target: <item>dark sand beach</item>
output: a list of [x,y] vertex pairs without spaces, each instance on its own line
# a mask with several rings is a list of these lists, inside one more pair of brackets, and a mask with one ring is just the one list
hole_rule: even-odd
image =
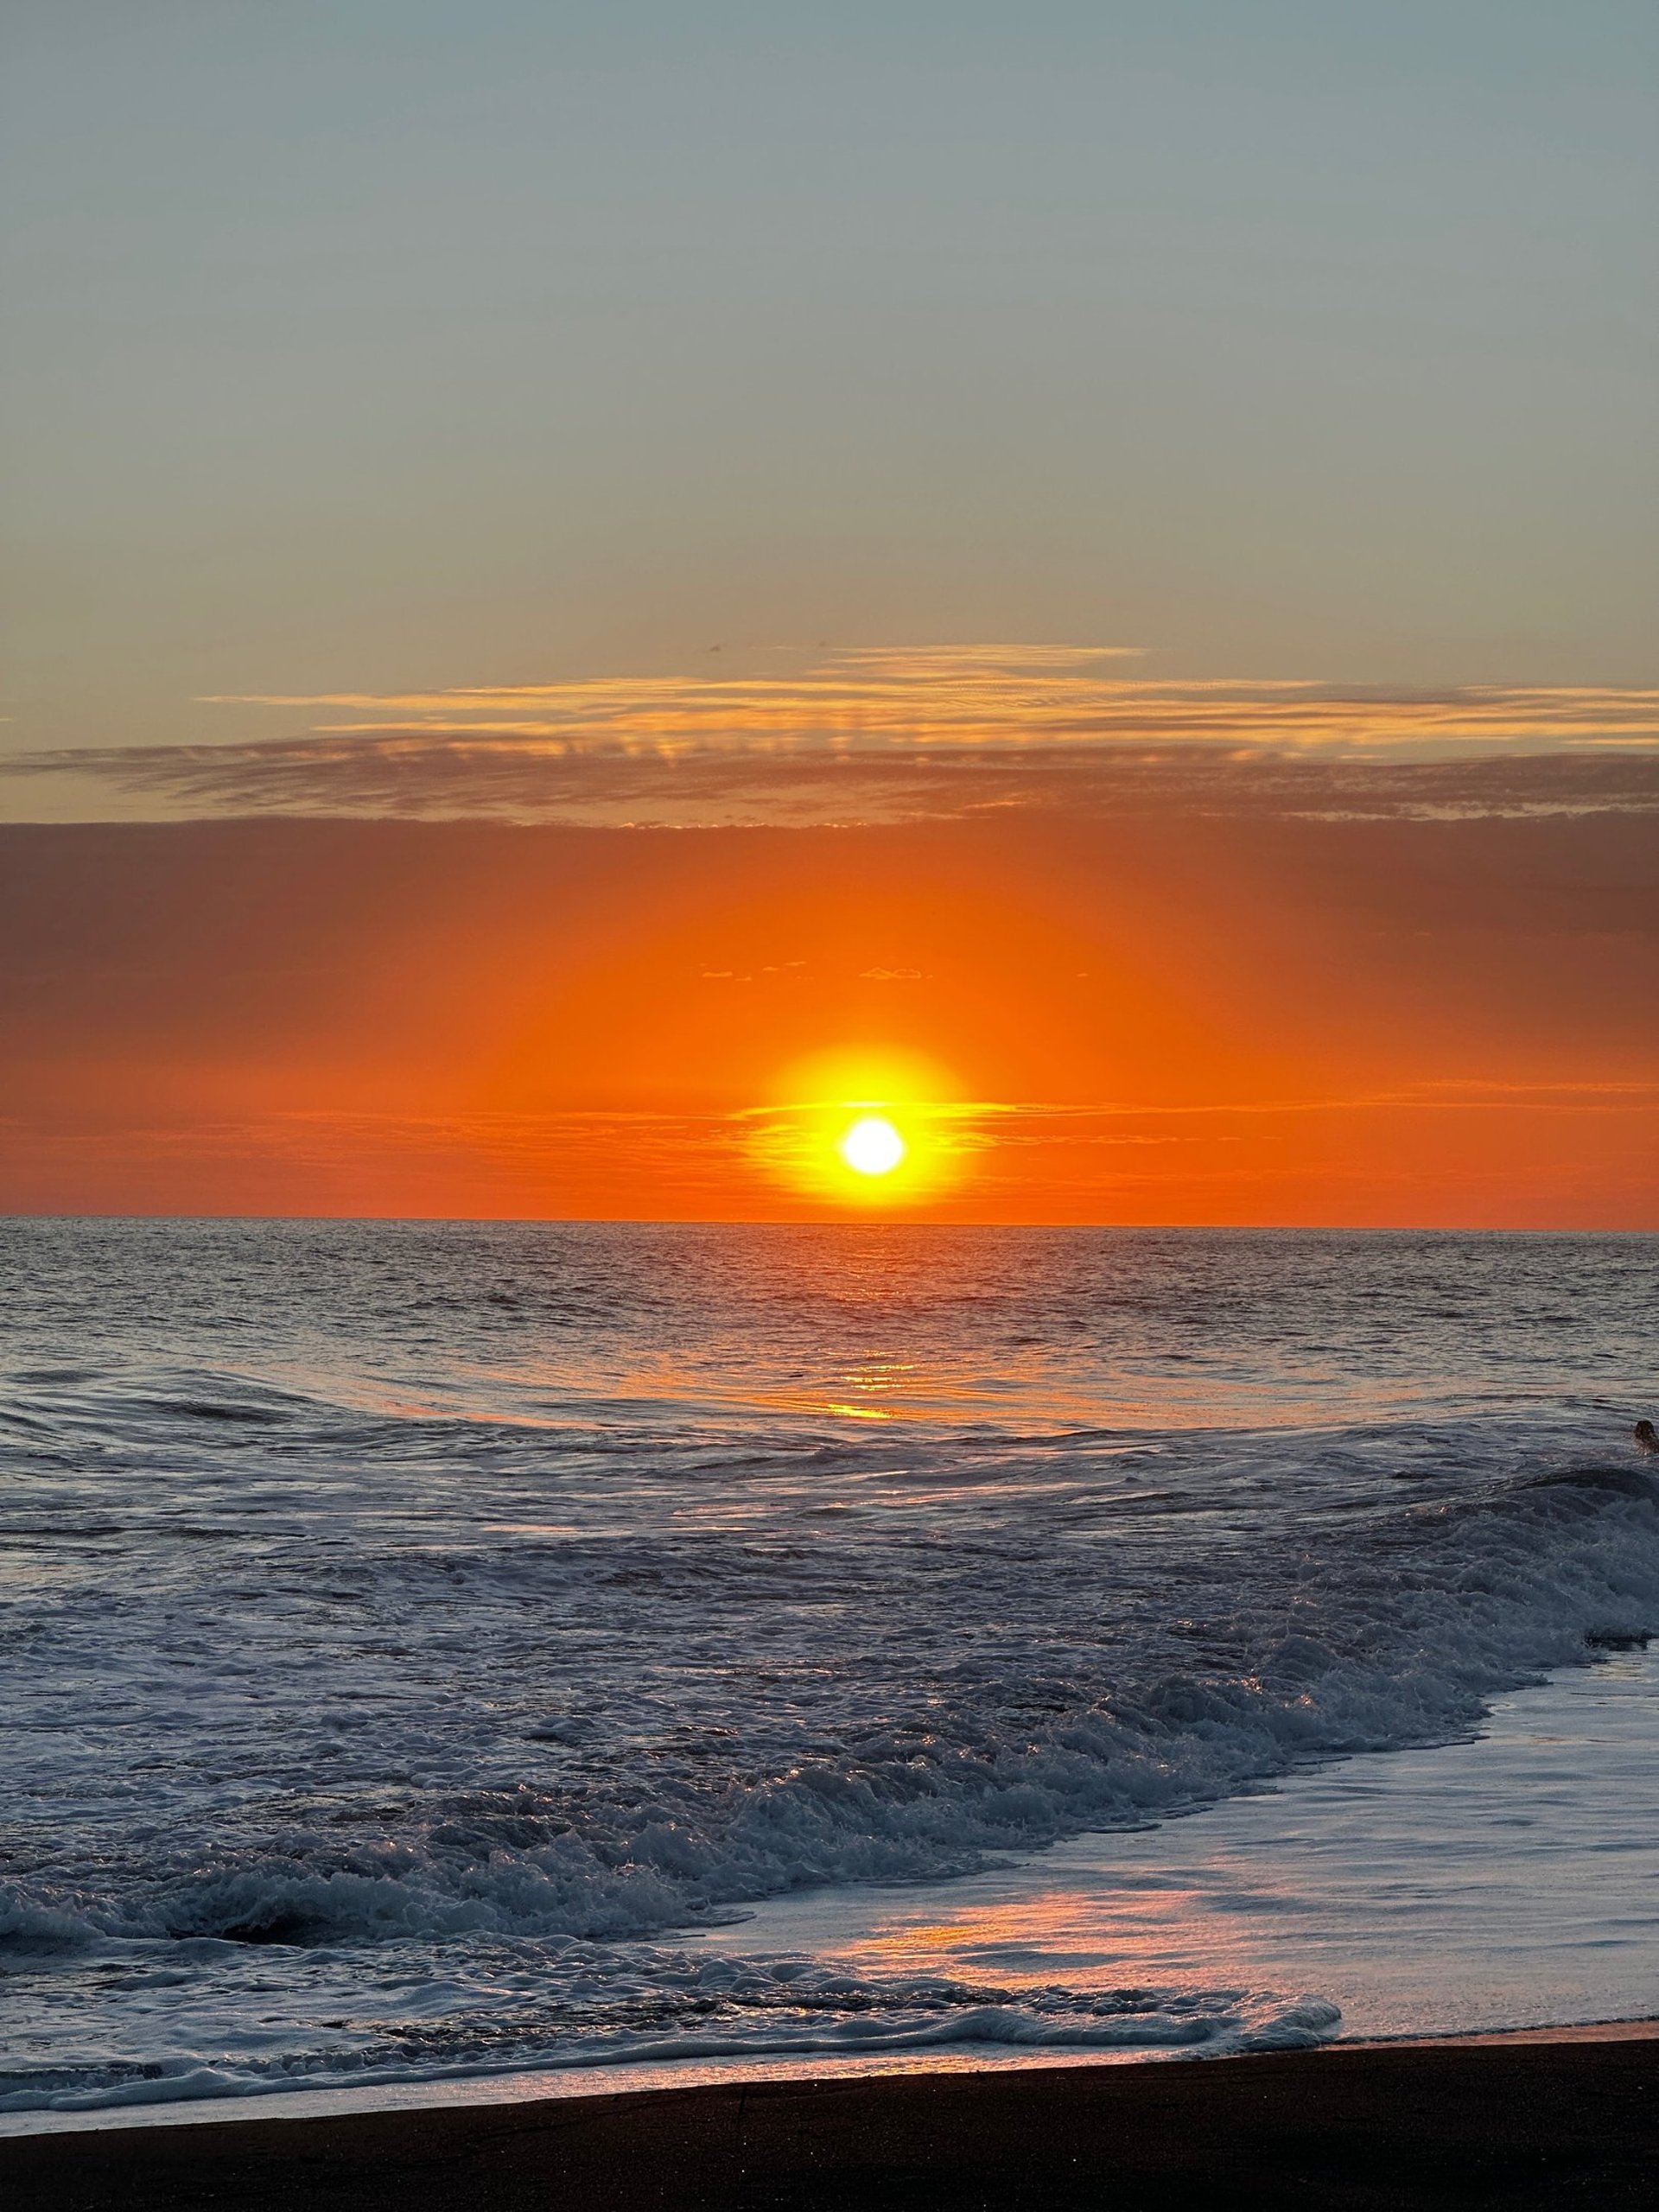
[[567,2205],[592,2212],[769,2208],[1175,2207],[1651,2206],[1659,2152],[1659,2023],[1607,2028],[1247,2056],[1219,2062],[760,2082],[425,2110],[137,2126],[19,2137],[0,2142],[0,2198],[12,2212],[172,2212],[172,2208],[349,2208],[349,2212],[495,2212]]

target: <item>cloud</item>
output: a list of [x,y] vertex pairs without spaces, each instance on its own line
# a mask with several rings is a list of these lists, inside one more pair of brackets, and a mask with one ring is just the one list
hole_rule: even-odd
[[1123,742],[1147,744],[1204,740],[1290,750],[1309,747],[1382,758],[1408,748],[1438,758],[1466,750],[1659,742],[1659,688],[1465,686],[1431,690],[1328,685],[1303,677],[1272,679],[1160,678],[1116,672],[1139,649],[978,644],[948,647],[841,650],[807,671],[786,675],[621,677],[416,692],[218,696],[200,703],[325,711],[314,735],[531,741],[550,758],[603,751],[670,760],[707,750],[829,753]]
[[77,749],[13,756],[0,770],[13,779],[71,776],[134,807],[169,815],[280,814],[492,818],[608,826],[814,825],[962,818],[1010,808],[1142,807],[1360,815],[1571,812],[1659,807],[1659,689],[1472,685],[1433,691],[1328,685],[1309,679],[1166,679],[1125,672],[1122,648],[981,645],[840,652],[798,674],[604,679],[420,691],[251,695],[203,703],[312,716],[303,733],[231,743]]

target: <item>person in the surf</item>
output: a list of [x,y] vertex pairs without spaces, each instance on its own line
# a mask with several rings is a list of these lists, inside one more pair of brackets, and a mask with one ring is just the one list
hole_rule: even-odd
[[1655,1424],[1651,1419],[1644,1418],[1637,1421],[1633,1430],[1634,1440],[1639,1451],[1650,1454],[1659,1454],[1659,1433],[1656,1433]]

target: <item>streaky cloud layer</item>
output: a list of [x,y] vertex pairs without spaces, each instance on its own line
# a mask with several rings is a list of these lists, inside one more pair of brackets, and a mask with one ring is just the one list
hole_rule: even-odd
[[217,696],[199,704],[313,715],[303,732],[240,742],[76,748],[13,756],[0,770],[19,790],[41,777],[73,779],[89,807],[169,817],[256,813],[499,818],[601,826],[814,825],[966,818],[989,810],[1191,804],[1205,810],[1420,815],[1649,809],[1659,804],[1659,688],[1470,685],[1433,690],[1325,684],[1312,679],[1166,678],[1118,672],[1137,648],[990,645],[841,650],[799,673],[604,678],[430,690]]

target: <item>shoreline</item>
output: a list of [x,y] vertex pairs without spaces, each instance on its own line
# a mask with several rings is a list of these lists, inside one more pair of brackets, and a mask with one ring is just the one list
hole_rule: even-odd
[[1659,2018],[1369,2042],[1178,2063],[1147,2059],[912,2068],[679,2083],[296,2116],[173,2107],[90,2113],[0,2139],[0,2196],[18,2212],[188,2212],[200,2205],[263,2212],[314,2203],[353,2212],[488,2212],[566,2202],[588,2212],[715,2212],[715,2208],[990,2207],[1177,2206],[1199,2189],[1225,2189],[1228,2206],[1648,2205],[1659,2143]]
[[480,2109],[508,2110],[522,2105],[785,2083],[864,2082],[900,2076],[995,2075],[1232,2063],[1240,2058],[1374,2050],[1659,2040],[1659,2015],[1467,2031],[1338,2036],[1325,2043],[1251,2052],[1174,2046],[1089,2047],[1000,2045],[898,2047],[875,2051],[715,2056],[702,2061],[665,2059],[406,2078],[361,2084],[343,2082],[72,2107],[38,2107],[0,2113],[0,2144],[46,2133],[106,2134],[132,2130]]

